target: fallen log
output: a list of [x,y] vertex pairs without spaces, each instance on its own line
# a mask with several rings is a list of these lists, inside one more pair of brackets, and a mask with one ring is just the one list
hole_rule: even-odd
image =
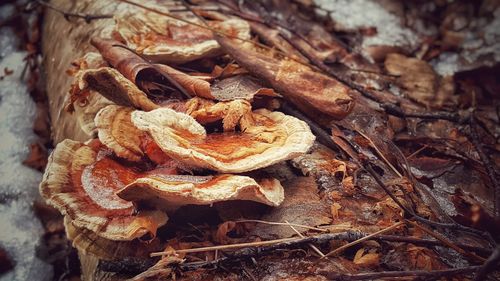
[[[70,113],[64,110],[69,98],[68,91],[74,79],[65,73],[72,62],[81,57],[88,51],[95,50],[90,43],[90,39],[94,36],[98,36],[106,33],[106,27],[111,25],[115,21],[111,18],[107,18],[92,20],[92,17],[66,16],[80,14],[85,15],[91,15],[95,13],[104,14],[112,14],[117,11],[132,8],[127,5],[121,5],[117,2],[90,0],[70,1],[56,0],[51,2],[52,7],[57,7],[60,11],[49,8],[45,10],[42,45],[43,53],[43,72],[49,103],[50,116],[52,128],[52,138],[55,145],[67,138],[80,141],[87,141],[91,136],[84,132],[78,124],[77,119],[78,112]],[[81,264],[82,280],[124,280],[123,276],[114,273],[101,270],[99,265],[102,261],[96,256],[78,251]],[[67,15],[59,11],[67,12]]]
[[[143,136],[151,136],[150,142],[156,143],[163,152],[170,152],[169,159],[187,162],[186,154],[193,158],[187,163],[194,167],[209,168],[217,172],[230,172],[239,173],[267,167],[271,162],[250,167],[245,166],[238,168],[215,161],[216,159],[180,150],[170,151],[172,145],[167,141],[170,136],[176,138],[175,131],[169,136],[162,131],[163,126],[174,128],[180,123],[175,117],[179,113],[154,103],[145,96],[137,87],[146,92],[152,84],[137,85],[138,73],[129,73],[124,66],[137,66],[136,64],[122,65],[120,60],[131,55],[145,67],[155,71],[175,86],[168,89],[184,89],[184,85],[177,85],[171,75],[180,75],[178,70],[167,72],[157,68],[139,51],[108,41],[98,41],[97,37],[117,39],[111,28],[115,22],[110,18],[114,13],[138,8],[119,1],[111,3],[86,0],[71,3],[60,1],[52,1],[45,15],[43,45],[45,78],[50,104],[50,111],[54,144],[61,143],[65,144],[55,149],[49,161],[53,166],[46,175],[41,185],[42,195],[63,213],[71,226],[66,225],[67,236],[78,250],[82,269],[82,280],[122,280],[149,267],[154,260],[144,255],[139,259],[130,258],[134,249],[138,252],[149,250],[143,244],[136,248],[138,240],[145,237],[150,242],[154,241],[156,230],[166,223],[167,219],[161,216],[150,214],[140,218],[147,218],[149,227],[147,233],[138,233],[143,230],[139,227],[133,231],[116,231],[121,227],[119,220],[108,213],[108,209],[118,209],[125,212],[111,211],[124,222],[126,218],[135,221],[142,210],[131,202],[147,203],[148,207],[154,206],[159,210],[166,201],[177,203],[179,198],[172,192],[163,192],[159,197],[156,185],[168,183],[159,183],[147,176],[137,174],[107,156],[97,157],[103,144],[113,149],[117,156],[133,161],[148,160],[147,164],[161,165],[165,159],[151,157],[147,148],[143,147]],[[398,206],[412,217],[420,218],[412,208],[406,206],[387,188],[372,167],[378,165],[387,176],[392,171],[401,178],[409,165],[403,161],[405,157],[390,140],[395,132],[387,126],[387,117],[377,109],[384,109],[389,112],[387,104],[375,99],[377,104],[357,92],[358,88],[336,77],[335,73],[330,72],[304,50],[300,51],[316,66],[304,65],[293,60],[287,60],[244,50],[227,37],[227,34],[214,31],[216,35],[224,34],[218,40],[220,46],[242,67],[251,74],[263,80],[265,84],[278,90],[284,99],[300,111],[294,115],[300,119],[306,119],[320,141],[332,147],[339,146],[361,166],[373,176],[375,180]],[[86,209],[81,202],[87,200],[88,191],[82,192],[83,170],[101,161],[117,164],[113,168],[117,174],[124,174],[134,179],[134,183],[126,182],[129,193],[118,187],[98,183],[96,189],[113,187],[112,195],[128,201],[129,205],[113,208],[99,204],[103,208],[86,216],[78,216],[73,213]],[[245,130],[252,126],[249,102],[240,100],[233,104],[221,102],[215,105],[210,101],[205,104],[193,104],[202,108],[195,114],[189,113],[191,118],[198,115],[198,119],[190,119],[191,130],[185,141],[188,147],[200,145],[189,139],[203,135],[197,128],[203,128],[196,121],[203,124],[204,117],[207,124],[223,117],[216,115],[212,116],[206,113],[207,107],[214,111],[221,108],[220,112],[234,110],[235,121],[226,127],[226,120],[222,120],[224,132],[234,130],[238,123],[241,134],[251,134],[251,129]],[[83,142],[92,138],[95,131],[82,129],[79,118],[86,113],[73,109],[78,97],[85,97],[86,90],[108,93],[101,95],[118,104],[101,111],[93,121],[99,131],[99,138],[95,142],[81,143],[62,140],[69,139]],[[89,51],[96,51],[92,46],[96,46],[106,61],[115,68],[105,67],[105,62],[94,71],[89,71],[87,76],[81,75],[79,80],[65,75],[72,62],[80,58]],[[307,151],[314,140],[313,136],[289,143],[306,144],[297,151],[289,150],[290,154],[278,153],[270,159],[275,162],[288,160]],[[370,158],[372,162],[363,159],[363,146],[372,147],[378,154],[379,160]],[[215,83],[225,70],[225,67],[219,75],[205,73],[205,69],[197,75]],[[75,193],[79,200],[55,202],[62,197],[53,195]],[[447,228],[453,225],[421,218],[420,221],[433,225]],[[271,202],[270,206],[279,206],[284,196],[277,196],[275,202],[263,197],[260,202]],[[112,82],[110,87],[90,87],[91,81]],[[217,197],[211,201],[194,197],[190,198],[201,205],[216,202]],[[195,177],[201,187],[212,175],[204,177],[199,175]],[[224,142],[207,145],[214,155],[224,154],[213,149]],[[284,191],[278,180],[267,189]],[[103,180],[109,177],[109,170],[101,170],[98,179]],[[168,180],[175,183],[174,176],[186,176],[182,174],[176,174],[174,167]],[[199,83],[204,82],[205,89],[208,93],[213,90],[208,83],[200,78]],[[260,190],[257,183],[253,182],[241,185],[245,187],[251,186],[256,190]],[[280,108],[286,112],[296,112],[293,107],[285,105]],[[413,117],[403,111],[391,110],[402,114],[393,114],[400,117]],[[302,136],[311,134],[304,122],[304,129],[298,135]],[[281,137],[288,139],[287,130],[281,125]],[[139,187],[152,193],[145,198],[145,192],[136,192]],[[328,133],[331,128],[334,132],[333,144]],[[202,96],[221,101],[210,93]],[[238,147],[254,147],[253,143],[246,143]],[[185,79],[197,80],[183,73]],[[415,206],[422,203],[414,197]],[[186,110],[181,110],[180,116],[185,116]],[[81,164],[89,159],[93,161],[89,164]],[[340,138],[349,146],[343,147]],[[190,97],[193,93],[186,91],[185,95]],[[57,167],[61,175],[54,175]],[[235,37],[240,41],[245,42],[250,41]],[[353,141],[348,136],[358,136]],[[160,198],[164,200],[159,203],[154,201]],[[95,11],[99,11],[99,16],[91,13]],[[115,48],[114,52],[107,53],[111,48]],[[143,111],[132,113],[136,108]],[[162,247],[149,242],[150,246]],[[303,112],[309,117],[301,118]],[[72,84],[75,80],[79,81],[78,85]],[[283,116],[280,112],[272,116]],[[168,14],[157,13],[169,18]],[[409,180],[414,179],[409,172]],[[265,117],[264,112],[257,115]],[[454,117],[446,120],[456,121]],[[406,192],[413,196],[412,190]],[[326,73],[317,72],[318,68]],[[88,252],[91,247],[94,254]],[[140,177],[142,182],[135,182]],[[186,200],[185,205],[192,203]],[[103,255],[95,255],[96,251]],[[120,53],[118,57],[111,56]],[[125,86],[119,83],[125,81]],[[198,91],[192,91],[196,96]],[[397,150],[399,154],[390,151]],[[247,196],[242,199],[250,200]],[[125,96],[118,93],[125,92]],[[295,121],[300,125],[302,121]],[[143,135],[147,131],[150,135]],[[105,201],[113,203],[118,201]],[[227,163],[232,163],[230,158]],[[230,186],[235,186],[233,181]],[[127,80],[123,75],[132,81]]]
[[[68,92],[74,79],[65,73],[70,67],[72,62],[82,57],[85,53],[96,50],[90,43],[90,38],[98,36],[109,35],[111,31],[108,27],[114,24],[113,18],[106,18],[92,19],[92,14],[104,14],[111,15],[119,11],[132,10],[136,8],[126,4],[121,4],[117,1],[107,2],[92,0],[68,1],[57,0],[51,1],[51,5],[59,10],[50,8],[46,9],[43,25],[43,35],[42,42],[44,78],[48,97],[50,101],[49,108],[52,127],[52,138],[55,144],[67,138],[84,142],[90,138],[77,124],[77,114],[71,114],[65,110],[69,97]],[[80,14],[81,16],[70,16]]]

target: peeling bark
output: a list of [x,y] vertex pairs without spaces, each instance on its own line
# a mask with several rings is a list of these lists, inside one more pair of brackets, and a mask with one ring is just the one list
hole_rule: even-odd
[[[84,19],[74,19],[66,20],[63,15],[51,9],[46,9],[43,27],[43,39],[42,43],[43,55],[43,74],[49,101],[49,106],[52,129],[52,138],[55,145],[67,138],[80,141],[86,141],[91,137],[82,130],[78,124],[76,113],[69,113],[64,109],[70,98],[68,94],[73,78],[66,73],[72,62],[90,51],[95,51],[90,42],[91,37],[107,34],[106,27],[110,26],[114,21],[113,19],[104,19],[96,20],[86,23]],[[119,10],[133,9],[129,6],[109,1],[87,0],[70,1],[62,0],[55,0],[50,3],[66,11],[74,13],[91,13],[96,10],[102,13],[113,13]],[[99,268],[100,260],[93,255],[79,252],[82,274],[82,280],[97,280],[101,281],[116,280],[125,280],[115,273],[105,272]]]
[[[49,102],[49,108],[52,127],[52,138],[55,144],[67,138],[80,141],[85,141],[91,137],[78,126],[76,115],[65,111],[65,106],[68,102],[69,97],[67,94],[73,79],[65,73],[73,61],[81,57],[89,51],[96,51],[89,42],[92,37],[107,34],[111,31],[105,29],[113,23],[114,19],[104,19],[96,20],[86,23],[84,19],[74,19],[66,20],[62,14],[50,9],[46,9],[43,27],[42,49],[43,53],[43,73]],[[50,3],[63,10],[74,13],[91,13],[96,10],[102,13],[112,13],[126,9],[133,9],[132,7],[118,2],[91,0],[68,1],[62,0],[55,0]]]

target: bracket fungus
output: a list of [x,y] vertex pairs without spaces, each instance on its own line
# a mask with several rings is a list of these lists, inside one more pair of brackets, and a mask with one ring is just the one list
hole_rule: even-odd
[[119,157],[129,161],[139,162],[143,161],[147,158],[157,165],[166,166],[175,166],[185,170],[189,170],[189,168],[181,163],[176,162],[163,152],[147,133],[136,128],[131,119],[131,114],[134,110],[133,108],[114,105],[109,105],[101,110],[95,117],[95,121],[98,133],[98,137],[101,143],[115,153]]
[[241,126],[240,121],[250,118],[252,108],[250,102],[240,99],[224,102],[215,103],[211,101],[198,98],[193,98],[186,103],[186,113],[196,119],[199,123],[204,124],[212,123],[222,119],[224,131],[234,131],[239,123],[243,131],[245,125]]
[[[65,214],[75,227],[88,229],[109,240],[131,240],[147,234],[153,237],[157,227],[165,223],[167,219],[166,215],[159,211],[151,211],[143,210],[134,216],[135,208],[131,201],[154,202],[148,206],[157,209],[172,211],[183,205],[194,204],[198,205],[230,200],[249,200],[276,207],[284,200],[284,190],[278,180],[266,177],[252,178],[248,176],[225,174],[210,176],[179,175],[175,165],[162,164],[148,167],[139,162],[121,162],[119,158],[114,157],[109,149],[105,148],[99,140],[94,140],[87,144],[66,140],[57,146],[50,158],[48,167],[41,186],[41,192],[48,202]],[[105,108],[119,116],[130,115],[130,109],[112,105]]]
[[95,118],[95,122],[98,132],[99,140],[106,146],[115,152],[117,156],[124,158],[131,161],[139,161],[144,155],[143,151],[141,148],[141,136],[143,132],[136,128],[131,121],[131,113],[135,110],[132,108],[119,106],[117,105],[110,105],[100,110]]
[[[210,30],[175,20],[153,13],[146,12],[144,13],[124,14],[115,16],[116,25],[115,29],[129,47],[140,53],[150,60],[157,62],[180,63],[184,63],[201,58],[212,57],[221,54],[221,49]],[[246,21],[238,19],[230,19],[223,21],[209,21],[208,24],[211,28],[236,37],[246,39],[250,39],[250,26]]]
[[[279,206],[284,200],[284,189],[279,180],[267,172],[258,170],[308,152],[315,139],[307,123],[286,114],[267,110],[279,108],[282,95],[274,91],[275,85],[252,75],[245,69],[224,57],[212,58],[223,54],[223,49],[216,40],[217,34],[223,33],[230,38],[250,39],[250,27],[246,21],[239,19],[206,20],[209,28],[204,28],[148,12],[117,14],[112,38],[93,37],[90,42],[101,54],[90,53],[83,58],[74,74],[68,109],[76,111],[81,117],[78,122],[88,134],[94,138],[85,143],[68,140],[61,141],[51,154],[39,191],[47,202],[63,214],[67,236],[80,253],[93,255],[103,260],[117,260],[127,257],[147,257],[150,252],[161,250],[164,237],[156,236],[157,229],[167,224],[169,215],[186,205],[210,205],[214,203],[236,200],[251,201],[274,207]],[[272,76],[280,81],[281,85],[293,77],[284,77],[284,67],[273,61]],[[326,100],[332,93],[328,91],[313,99],[315,105]],[[190,22],[200,20],[187,13],[180,13],[179,17],[189,17]],[[309,70],[299,69],[297,77],[301,75]]]
[[85,99],[85,103],[77,104],[75,107],[75,113],[77,117],[78,122],[83,131],[90,136],[94,135],[98,131],[95,122],[95,117],[100,110],[108,105],[112,105],[113,103],[95,91],[91,91]]
[[141,177],[117,192],[118,197],[131,201],[144,201],[161,209],[174,209],[180,206],[189,204],[200,205],[208,205],[217,202],[232,200],[246,200],[258,202],[272,206],[277,206],[284,200],[284,192],[283,188],[278,180],[271,178],[264,178],[257,180],[247,176],[225,174],[212,176],[205,176],[149,174],[145,177]]
[[169,156],[183,163],[196,167],[206,168],[225,173],[239,173],[259,169],[292,158],[308,151],[315,139],[306,123],[298,119],[279,112],[273,112],[263,109],[252,112],[253,126],[247,126],[244,132],[215,133],[207,134],[205,128],[190,116],[167,108],[161,108],[148,112],[136,111],[132,112],[132,122],[139,129],[148,133],[162,150]]
[[251,100],[256,96],[281,97],[271,88],[263,87],[261,83],[255,78],[249,75],[244,74],[231,77],[217,81],[212,85],[211,89],[211,93],[214,98],[220,101],[226,101],[238,99]]
[[65,140],[58,144],[49,158],[48,164],[40,186],[40,192],[47,202],[56,208],[64,215],[69,217],[75,227],[84,228],[94,232],[100,237],[111,240],[128,241],[143,237],[154,237],[158,227],[164,225],[168,219],[166,213],[156,210],[146,210],[136,211],[132,203],[117,197],[114,192],[120,189],[133,180],[136,172],[130,168],[120,165],[106,155],[106,151],[101,149],[100,143],[91,143],[87,145],[70,140]]
[[[79,89],[78,80],[80,79],[77,78],[70,91],[69,102],[66,107],[69,112],[74,112],[77,118],[79,124],[82,129],[87,135],[92,136],[96,131],[94,120],[95,116],[99,110],[112,103],[112,102],[96,91],[90,89],[82,90]],[[91,69],[95,69],[108,66],[106,62],[99,53],[90,52],[87,53],[81,58],[72,63],[73,68],[67,71],[70,75],[74,75],[75,77],[80,77],[84,71]]]
[[158,238],[154,238],[145,242],[138,239],[135,239],[131,241],[115,241],[103,238],[94,232],[88,229],[76,227],[68,216],[64,216],[64,225],[67,238],[72,241],[72,245],[82,253],[86,255],[90,253],[104,260],[114,260],[118,258],[132,257],[137,258],[148,258],[150,252],[161,250],[162,246]]

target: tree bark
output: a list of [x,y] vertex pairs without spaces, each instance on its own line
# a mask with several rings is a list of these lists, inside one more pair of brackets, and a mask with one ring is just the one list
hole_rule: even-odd
[[[69,113],[65,109],[69,97],[68,92],[74,79],[66,73],[72,62],[90,51],[96,51],[89,42],[92,37],[106,34],[110,31],[108,27],[113,25],[114,19],[105,19],[93,20],[88,23],[82,18],[70,17],[66,20],[63,14],[47,7],[45,14],[43,29],[42,47],[43,57],[43,76],[48,97],[52,131],[52,138],[54,145],[67,138],[80,141],[86,141],[91,137],[81,129],[77,121],[76,113]],[[120,10],[133,8],[128,5],[113,1],[85,0],[53,0],[49,3],[61,10],[71,13],[100,14],[112,14]],[[95,255],[79,252],[82,276],[82,280],[95,280],[105,281],[125,279],[113,273],[102,271],[98,266],[100,261]]]
[[[109,28],[114,22],[113,18],[93,20],[88,23],[82,18],[70,17],[66,20],[63,14],[47,7],[44,20],[42,44],[43,60],[43,74],[49,102],[49,106],[52,129],[52,138],[55,144],[67,138],[80,141],[86,141],[91,137],[81,130],[75,115],[64,110],[69,97],[68,92],[73,80],[65,71],[70,68],[72,62],[90,51],[98,51],[90,45],[90,39],[94,36],[104,35],[110,32]],[[120,10],[134,8],[129,5],[114,1],[84,0],[54,0],[50,1],[53,6],[70,13],[101,14],[113,14]]]

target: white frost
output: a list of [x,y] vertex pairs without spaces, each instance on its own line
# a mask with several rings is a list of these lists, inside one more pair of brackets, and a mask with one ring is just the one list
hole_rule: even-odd
[[447,76],[452,75],[460,69],[460,58],[458,54],[456,53],[446,52],[442,52],[444,53],[441,53],[438,60],[434,61],[433,62],[434,69],[439,75],[443,76]]
[[437,73],[443,76],[452,75],[457,72],[468,70],[483,66],[492,66],[500,62],[500,7],[493,12],[493,18],[489,19],[482,17],[471,20],[470,27],[467,31],[464,31],[464,41],[461,47],[461,51],[457,53],[444,52],[438,57],[432,61]]
[[332,19],[337,23],[347,30],[356,30],[362,28],[376,27],[377,33],[373,36],[363,36],[362,48],[375,45],[383,45],[405,47],[414,47],[418,42],[418,36],[410,29],[403,26],[400,19],[395,15],[384,9],[384,7],[372,0],[316,0],[315,3],[323,9],[328,10]]
[[[0,277],[0,281],[35,280],[52,280],[52,268],[36,257],[36,249],[39,244],[41,235],[45,232],[32,210],[32,203],[38,196],[38,185],[41,179],[41,173],[22,165],[22,161],[27,157],[29,144],[37,139],[32,130],[36,109],[25,84],[20,78],[24,64],[25,52],[13,52],[0,59],[0,76],[6,67],[14,73],[5,77],[0,83],[0,195],[0,246],[5,249],[16,264],[13,270]],[[4,37],[1,41],[2,47],[13,48],[15,41],[9,41]]]

